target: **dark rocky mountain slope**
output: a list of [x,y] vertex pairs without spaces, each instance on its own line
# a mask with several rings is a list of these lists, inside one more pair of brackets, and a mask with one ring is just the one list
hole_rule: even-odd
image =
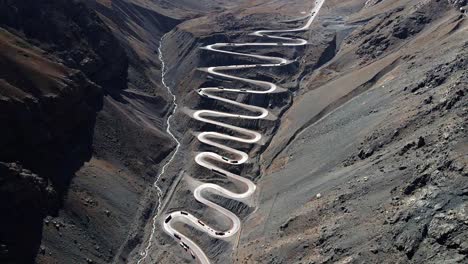
[[[80,1],[43,0],[37,1],[0,1],[0,8],[0,70],[0,121],[2,128],[0,132],[1,190],[1,207],[2,211],[0,244],[2,248],[0,254],[1,263],[32,263],[39,252],[39,261],[49,262],[56,258],[62,263],[92,257],[83,253],[71,258],[69,251],[60,249],[52,254],[52,249],[68,243],[78,249],[82,243],[81,238],[67,232],[67,228],[88,225],[91,218],[83,211],[71,209],[71,215],[66,215],[62,208],[70,209],[70,203],[84,204],[89,202],[89,196],[101,193],[101,189],[111,178],[104,179],[90,190],[71,183],[81,176],[80,171],[85,163],[96,159],[111,160],[110,164],[127,163],[131,156],[138,157],[149,144],[160,151],[147,150],[155,158],[151,163],[156,165],[173,148],[162,131],[155,128],[156,132],[146,131],[138,123],[111,109],[106,102],[116,100],[127,105],[132,101],[121,98],[133,81],[128,77],[129,67],[129,58],[124,47],[98,15]],[[166,101],[153,97],[146,100],[158,120],[163,123]],[[139,192],[146,188],[144,182],[151,179],[142,177],[137,169],[132,176],[141,181],[140,188],[135,193],[134,204],[138,203]],[[97,225],[96,230],[80,232],[83,237],[105,236],[103,226]],[[118,245],[125,237],[125,229],[117,240],[110,239],[109,244]],[[139,145],[133,141],[147,133],[145,142]],[[90,195],[78,197],[74,196],[78,188]],[[138,101],[143,95],[136,94],[129,97]],[[110,133],[109,127],[118,127],[122,130]],[[109,211],[120,205],[115,204],[107,207]],[[126,157],[120,154],[125,148]],[[84,247],[95,248],[90,243]],[[125,137],[120,144],[118,137]],[[125,186],[124,181],[116,184]],[[59,236],[54,238],[55,230]]]
[[3,1],[0,5],[1,45],[0,63],[1,73],[0,102],[2,128],[0,132],[0,160],[2,164],[2,203],[1,242],[3,248],[1,258],[7,262],[18,263],[30,262],[39,248],[41,236],[42,220],[46,214],[56,214],[61,206],[74,173],[92,154],[92,141],[97,111],[102,109],[103,87],[125,87],[126,83],[127,57],[117,41],[103,23],[82,4],[65,1]]

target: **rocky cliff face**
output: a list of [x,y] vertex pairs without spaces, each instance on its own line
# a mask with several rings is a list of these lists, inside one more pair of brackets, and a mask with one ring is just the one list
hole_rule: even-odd
[[[25,263],[32,260],[40,244],[42,218],[47,214],[56,213],[67,190],[73,173],[91,154],[91,144],[96,112],[101,108],[103,90],[89,79],[103,84],[111,81],[123,85],[121,75],[126,66],[124,53],[108,30],[101,29],[101,34],[107,37],[103,40],[102,45],[113,46],[117,58],[122,57],[123,62],[115,68],[106,68],[102,65],[111,56],[98,49],[97,43],[88,43],[84,37],[86,30],[93,30],[79,24],[89,25],[88,23],[70,20],[61,14],[66,6],[43,5],[45,12],[49,7],[50,16],[42,15],[44,24],[37,23],[37,7],[21,1],[6,1],[1,4],[1,48],[0,63],[1,71],[0,97],[0,121],[3,127],[0,138],[0,159],[8,169],[4,169],[2,175],[2,195],[7,196],[2,201],[2,208],[7,217],[2,218],[2,259],[8,262]],[[87,68],[84,64],[74,69],[75,63],[87,61],[96,65],[95,69]],[[91,17],[82,11],[79,19],[92,21],[96,18]],[[105,78],[99,78],[92,74],[100,71]],[[28,188],[34,188],[33,192],[26,192]],[[75,10],[83,10],[81,4]],[[113,80],[116,75],[119,79]]]

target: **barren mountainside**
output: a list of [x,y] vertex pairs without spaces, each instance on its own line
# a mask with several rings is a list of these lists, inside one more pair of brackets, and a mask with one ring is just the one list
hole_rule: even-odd
[[[468,15],[465,0],[325,0],[317,14],[309,12],[322,1],[289,0],[217,1],[171,0],[0,0],[0,246],[0,263],[197,263],[201,258],[185,242],[185,236],[201,248],[211,263],[468,263],[468,145],[466,129],[468,113]],[[230,199],[220,191],[203,194],[215,204],[210,207],[194,197],[195,189],[208,182],[239,194],[248,189],[216,169],[201,166],[195,157],[213,151],[212,164],[255,183],[255,192],[247,199]],[[240,219],[241,226],[237,234],[222,239],[223,232],[216,231],[216,237],[182,221],[173,225],[184,237],[167,233],[168,214],[181,211],[214,230],[230,230],[234,223],[215,205],[228,209]],[[199,141],[202,132],[246,137],[244,133],[195,118],[198,109],[233,113],[230,117],[211,115],[212,120],[258,133],[262,138],[254,144],[214,137],[212,145]],[[265,88],[244,79],[276,84],[279,90],[269,94],[243,92]],[[264,119],[239,119],[256,111],[239,105],[253,105],[269,111]],[[217,43],[270,43],[280,43],[265,46],[224,44],[222,53],[201,47]],[[255,65],[219,71],[239,78],[223,77],[208,70],[210,66]],[[273,67],[260,65],[277,63],[237,53],[287,59]],[[236,103],[214,99],[199,89],[220,89],[215,94]],[[248,154],[248,160],[241,165],[231,149]],[[316,15],[308,29],[293,31],[306,24],[310,17]],[[274,33],[250,34],[259,30],[284,30]],[[305,45],[287,45],[304,39]]]

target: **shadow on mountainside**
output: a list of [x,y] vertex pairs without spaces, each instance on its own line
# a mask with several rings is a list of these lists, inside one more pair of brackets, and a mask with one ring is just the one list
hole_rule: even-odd
[[[128,60],[124,50],[98,16],[83,4],[76,1],[71,2],[62,0],[16,1],[0,1],[0,122],[2,126],[0,133],[0,207],[2,213],[0,235],[0,263],[33,263],[36,255],[40,250],[43,220],[46,215],[55,215],[61,207],[75,173],[93,154],[92,146],[97,112],[102,109],[105,90],[117,92],[126,87]],[[60,223],[48,223],[59,229]]]

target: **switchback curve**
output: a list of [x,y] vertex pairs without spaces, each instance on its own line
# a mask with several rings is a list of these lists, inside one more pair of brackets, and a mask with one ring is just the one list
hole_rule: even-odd
[[280,88],[274,83],[239,77],[226,73],[224,71],[261,67],[276,67],[283,66],[293,61],[278,57],[259,55],[223,50],[222,47],[245,47],[249,46],[264,47],[270,47],[285,46],[289,47],[300,46],[307,44],[306,40],[298,38],[293,38],[271,35],[277,33],[298,32],[308,30],[326,0],[316,0],[315,5],[309,14],[309,18],[304,26],[295,29],[279,30],[261,30],[253,32],[249,35],[272,39],[279,42],[259,43],[217,43],[203,47],[202,49],[225,54],[255,58],[270,63],[257,64],[218,66],[202,69],[210,74],[224,78],[243,82],[258,86],[261,90],[253,90],[218,87],[211,87],[199,88],[197,91],[200,96],[228,103],[255,113],[251,115],[229,113],[210,110],[198,110],[193,113],[193,118],[199,121],[211,124],[234,131],[241,136],[233,136],[217,132],[202,132],[197,135],[197,139],[203,143],[221,149],[225,152],[230,153],[230,159],[213,152],[201,152],[195,156],[195,162],[201,166],[226,177],[232,181],[245,186],[247,191],[236,193],[212,183],[204,183],[195,188],[194,195],[196,200],[217,211],[232,221],[231,227],[227,230],[216,230],[203,222],[193,215],[185,211],[173,211],[165,216],[163,226],[165,232],[176,239],[183,248],[190,253],[193,258],[204,264],[210,263],[209,259],[200,247],[187,236],[175,229],[174,224],[178,222],[191,226],[215,238],[221,239],[230,237],[236,234],[241,226],[240,220],[235,214],[219,205],[205,198],[203,194],[210,193],[242,202],[252,196],[256,188],[255,184],[250,180],[218,167],[213,161],[234,165],[244,164],[249,158],[248,154],[244,152],[220,143],[218,141],[230,141],[253,144],[259,142],[263,136],[258,132],[221,122],[210,118],[217,117],[222,117],[256,120],[265,118],[270,114],[266,108],[241,103],[216,95],[218,93],[266,94],[275,92]]

